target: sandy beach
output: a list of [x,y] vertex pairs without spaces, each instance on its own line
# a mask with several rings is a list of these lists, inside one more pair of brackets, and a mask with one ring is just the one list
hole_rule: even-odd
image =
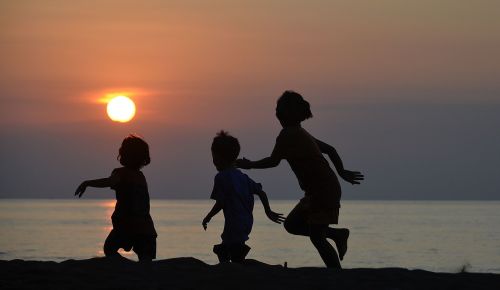
[[361,269],[347,269],[338,271],[321,268],[285,268],[281,265],[269,265],[253,260],[247,260],[244,265],[238,264],[229,264],[209,265],[194,258],[175,258],[156,261],[147,266],[125,259],[92,258],[85,260],[68,260],[60,263],[50,262],[14,260],[10,261],[0,261],[0,289],[95,289],[99,288],[116,289],[282,289],[497,289],[500,285],[500,275],[483,273],[436,273],[420,270],[410,270],[399,268]]

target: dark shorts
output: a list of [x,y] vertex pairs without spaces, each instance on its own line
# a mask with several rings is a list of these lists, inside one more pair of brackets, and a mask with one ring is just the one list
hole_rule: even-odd
[[226,244],[224,243],[213,246],[213,252],[218,256],[219,262],[227,262],[231,261],[234,262],[239,263],[243,262],[250,249],[244,242],[240,243]]
[[144,258],[156,259],[156,237],[152,236],[134,235],[128,235],[120,232],[113,229],[109,234],[105,242],[104,247],[104,251],[107,256],[111,254],[115,253],[121,248],[127,252],[132,250],[138,255],[139,259]]
[[288,217],[299,217],[305,220],[309,224],[338,224],[340,206],[335,206],[337,205],[327,207],[313,206],[312,202],[310,197],[306,196],[307,197],[302,198],[299,202],[290,213]]

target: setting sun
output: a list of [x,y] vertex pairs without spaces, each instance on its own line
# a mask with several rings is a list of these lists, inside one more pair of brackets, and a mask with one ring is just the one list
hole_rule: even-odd
[[129,98],[125,96],[118,96],[113,98],[108,102],[107,107],[107,113],[110,119],[114,121],[121,122],[127,122],[131,120],[135,116],[136,108],[134,102]]

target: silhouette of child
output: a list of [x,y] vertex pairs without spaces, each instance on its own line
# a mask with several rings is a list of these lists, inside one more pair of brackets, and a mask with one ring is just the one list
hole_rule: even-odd
[[146,179],[140,169],[144,166],[150,164],[149,146],[145,141],[134,135],[130,135],[123,140],[119,150],[119,154],[117,158],[123,167],[117,168],[113,170],[110,177],[99,179],[84,181],[76,190],[75,195],[82,196],[88,186],[93,187],[102,188],[109,187],[116,191],[116,202],[115,209],[111,217],[113,228],[109,234],[104,244],[104,252],[107,257],[120,256],[118,251],[121,247],[126,251],[133,250],[138,256],[140,262],[149,262],[156,257],[156,240],[157,234],[150,213],[150,201]]
[[258,161],[251,161],[245,158],[237,160],[236,166],[243,169],[260,168],[269,168],[277,166],[282,159],[286,159],[297,178],[301,189],[305,191],[305,195],[285,219],[284,227],[290,234],[308,236],[328,268],[342,268],[336,251],[326,239],[330,238],[336,243],[341,261],[347,250],[348,229],[338,229],[330,228],[328,224],[338,224],[341,190],[337,177],[322,154],[327,154],[333,163],[339,175],[345,180],[353,184],[358,184],[364,177],[358,172],[349,171],[344,169],[342,161],[334,148],[310,135],[306,130],[301,127],[301,122],[312,117],[309,103],[298,93],[291,91],[285,91],[277,102],[276,115],[283,128],[276,140],[275,146],[271,156]]
[[240,152],[240,146],[238,140],[234,137],[229,135],[225,132],[221,130],[214,139],[211,147],[213,162],[218,172],[214,180],[214,185],[211,197],[215,202],[213,207],[203,220],[202,224],[205,230],[212,217],[223,210],[225,220],[223,233],[221,234],[222,243],[214,246],[213,251],[218,256],[219,262],[243,262],[250,249],[244,242],[248,240],[253,224],[253,217],[252,213],[254,204],[254,194],[259,197],[264,207],[267,216],[272,222],[280,223],[284,221],[282,214],[275,213],[271,210],[266,193],[262,189],[261,184],[255,182],[246,175],[234,167],[234,163]]

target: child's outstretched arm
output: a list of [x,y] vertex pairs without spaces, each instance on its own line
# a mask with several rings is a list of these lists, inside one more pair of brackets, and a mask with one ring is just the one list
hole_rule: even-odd
[[256,193],[259,197],[264,207],[266,215],[270,220],[279,224],[285,221],[285,219],[283,216],[283,214],[274,212],[271,210],[267,196],[267,194],[263,191],[261,190]]
[[79,197],[80,199],[88,186],[93,187],[100,188],[111,187],[117,184],[118,183],[118,179],[117,175],[113,174],[110,177],[106,178],[97,179],[91,180],[87,180],[81,183],[76,190],[74,195]]
[[283,141],[284,140],[280,133],[280,136],[276,139],[276,143],[270,156],[257,161],[251,161],[245,158],[241,159],[237,159],[235,164],[237,168],[248,169],[262,169],[271,168],[275,167],[279,165],[282,159],[284,159],[284,152],[288,146],[288,143]]
[[222,202],[218,201],[216,201],[216,202],[210,211],[203,220],[202,223],[202,225],[205,231],[207,229],[207,225],[210,221],[212,217],[219,213],[223,208],[223,206]]
[[278,166],[281,160],[281,159],[275,157],[271,155],[271,156],[262,159],[257,161],[251,161],[245,158],[239,159],[236,160],[236,167],[244,169],[259,169],[272,168]]
[[352,184],[360,184],[360,180],[364,180],[364,176],[358,171],[350,171],[345,169],[342,161],[335,148],[328,144],[317,139],[315,139],[317,144],[319,147],[322,153],[327,154],[334,165],[340,177],[341,177],[348,182]]

